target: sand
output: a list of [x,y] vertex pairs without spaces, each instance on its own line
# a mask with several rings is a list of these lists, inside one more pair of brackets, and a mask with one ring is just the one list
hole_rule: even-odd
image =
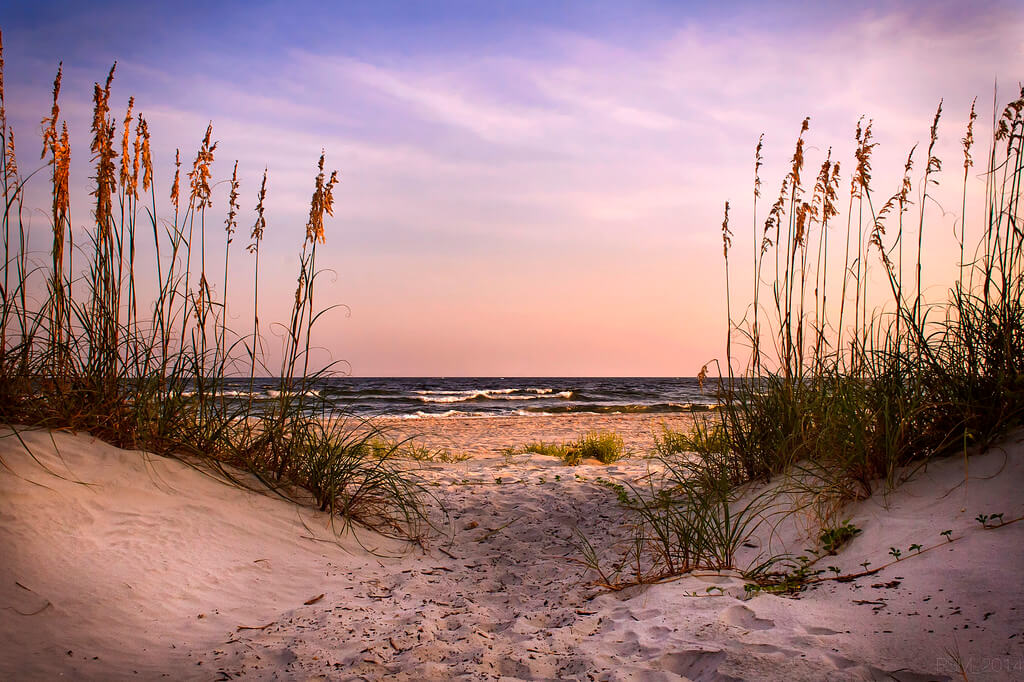
[[[986,531],[973,517],[999,511],[1007,520],[1024,516],[1024,434],[970,460],[970,480],[965,487],[963,459],[938,460],[897,491],[850,506],[844,514],[864,531],[827,562],[849,573],[864,561],[885,565],[890,547],[903,548],[902,560],[876,574],[847,583],[826,583],[792,598],[763,594],[749,598],[736,574],[707,575],[609,593],[587,583],[595,577],[573,562],[575,529],[604,549],[627,537],[613,493],[594,479],[641,481],[654,464],[638,457],[607,467],[592,463],[569,469],[548,456],[519,456],[509,464],[494,449],[540,437],[521,419],[523,433],[481,419],[449,424],[475,456],[465,462],[426,465],[421,472],[429,490],[450,509],[449,537],[435,537],[425,549],[410,549],[367,532],[337,538],[323,515],[274,498],[226,486],[184,463],[115,448],[81,435],[32,431],[22,435],[36,460],[11,436],[0,440],[0,561],[0,679],[356,679],[445,679],[764,680],[960,679],[951,656],[957,651],[972,680],[1024,679],[1024,522]],[[793,522],[758,540],[802,552],[800,524]],[[582,423],[545,424],[545,440],[574,438]],[[914,542],[933,548],[915,557],[907,548]],[[951,544],[939,534],[951,528]]]

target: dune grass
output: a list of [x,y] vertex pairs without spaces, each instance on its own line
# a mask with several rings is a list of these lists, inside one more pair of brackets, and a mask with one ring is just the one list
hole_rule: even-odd
[[[984,223],[973,225],[965,202],[973,158],[975,111],[972,103],[963,139],[961,219],[954,236],[959,253],[958,274],[944,303],[927,304],[922,291],[922,253],[926,242],[943,238],[929,228],[930,194],[944,168],[934,153],[942,112],[941,103],[933,119],[923,160],[916,146],[909,151],[900,185],[881,202],[871,187],[872,123],[859,122],[845,221],[840,217],[840,169],[827,150],[811,185],[804,183],[805,140],[810,120],[803,120],[788,172],[763,224],[757,220],[763,135],[756,148],[752,197],[754,222],[753,288],[748,306],[738,309],[729,286],[732,239],[728,201],[722,226],[728,314],[727,357],[719,379],[720,409],[698,417],[690,434],[665,430],[656,440],[656,453],[667,469],[661,482],[626,498],[636,533],[627,554],[634,567],[633,582],[644,582],[699,568],[744,568],[755,578],[786,557],[761,557],[747,567],[732,566],[736,548],[772,507],[768,498],[743,496],[756,485],[776,478],[775,493],[797,494],[801,510],[815,514],[823,531],[837,526],[843,504],[869,496],[879,485],[893,488],[931,457],[963,453],[974,445],[984,450],[1024,418],[1024,235],[1019,218],[1024,172],[1024,88],[994,122],[987,166]],[[973,229],[978,235],[974,248],[964,237]],[[882,280],[881,291],[868,290]],[[921,170],[914,184],[915,162]]]
[[[18,168],[14,134],[4,111],[2,40],[0,33],[0,110],[3,264],[0,287],[0,424],[13,427],[62,428],[88,432],[113,444],[201,461],[241,486],[230,466],[252,473],[269,488],[294,500],[309,500],[346,522],[357,522],[398,537],[418,538],[425,519],[417,479],[372,445],[377,433],[319,400],[312,386],[332,369],[310,369],[310,347],[314,324],[324,312],[316,307],[313,291],[320,276],[316,248],[325,241],[325,218],[332,215],[337,172],[326,172],[323,154],[317,163],[304,238],[296,246],[298,271],[291,317],[283,324],[284,354],[280,369],[265,367],[259,318],[254,312],[250,334],[236,337],[228,327],[228,259],[238,238],[242,184],[237,161],[232,168],[224,217],[214,216],[213,169],[218,144],[208,126],[190,166],[176,153],[173,183],[157,192],[148,124],[131,98],[123,118],[111,112],[110,101],[116,66],[94,87],[91,143],[93,204],[79,214],[92,216],[87,227],[72,228],[70,197],[70,132],[61,117],[61,68],[55,77],[51,113],[42,119],[43,168],[26,174]],[[33,252],[28,218],[38,207],[25,205],[29,182],[43,182],[48,175],[53,200],[40,210],[49,218],[49,254]],[[255,375],[279,375],[276,400],[259,405],[230,395],[224,385],[229,376],[249,376],[251,389]],[[245,250],[255,259],[256,275],[249,291],[258,312],[260,246],[268,223],[265,208],[269,174],[265,171],[256,199],[256,216]],[[217,238],[225,244],[223,264],[213,264],[209,247]],[[144,291],[139,272],[156,272],[153,291]]]
[[[593,459],[603,464],[610,464],[627,456],[623,439],[619,434],[612,432],[589,432],[572,441],[559,443],[548,443],[541,441],[531,442],[522,447],[520,453],[532,453],[555,457],[570,466],[576,466],[580,464],[586,459]],[[510,452],[515,453],[513,448]]]

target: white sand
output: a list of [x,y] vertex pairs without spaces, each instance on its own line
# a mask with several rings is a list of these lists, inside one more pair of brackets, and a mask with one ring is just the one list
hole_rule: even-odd
[[[46,472],[10,437],[0,440],[0,522],[0,679],[113,678],[229,679],[351,679],[542,678],[750,680],[960,679],[946,650],[958,650],[973,680],[1024,679],[1024,522],[986,531],[973,518],[979,513],[1004,512],[1006,520],[1024,515],[1024,447],[1019,436],[1002,449],[972,457],[966,490],[962,460],[942,460],[885,499],[881,495],[847,509],[846,515],[865,531],[824,564],[855,572],[862,561],[885,564],[890,545],[903,549],[903,561],[852,583],[826,583],[793,599],[763,594],[746,600],[741,580],[727,575],[697,577],[605,595],[586,585],[585,569],[563,558],[574,555],[571,530],[577,527],[600,546],[625,538],[614,497],[595,477],[636,480],[647,472],[647,461],[567,468],[544,456],[522,457],[509,466],[500,457],[482,456],[457,464],[428,466],[423,475],[451,511],[455,539],[395,558],[376,558],[351,538],[325,543],[332,535],[323,516],[276,499],[228,487],[181,463],[114,448],[83,436],[35,432],[24,435],[35,456],[64,480]],[[808,545],[791,523],[777,539],[798,552]],[[400,547],[364,533],[362,542],[393,555]],[[907,547],[914,542],[941,547],[913,557]],[[726,596],[695,596],[714,583]],[[957,541],[947,544],[938,534],[949,527]]]

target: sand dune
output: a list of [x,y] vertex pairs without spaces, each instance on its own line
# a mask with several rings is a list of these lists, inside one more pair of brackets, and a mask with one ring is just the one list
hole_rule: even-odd
[[[0,679],[111,678],[169,679],[483,679],[906,680],[959,679],[950,652],[958,651],[972,679],[1024,679],[1024,594],[1019,569],[1024,563],[1024,522],[988,531],[973,519],[979,513],[1003,512],[1007,520],[1024,515],[1024,449],[1019,435],[1002,448],[970,459],[971,481],[964,487],[963,460],[940,460],[889,496],[878,495],[846,510],[863,532],[827,563],[855,572],[862,561],[886,564],[890,547],[903,548],[903,560],[875,575],[847,583],[825,583],[791,598],[762,594],[749,599],[737,575],[703,575],[609,594],[587,584],[592,577],[574,561],[574,529],[604,548],[626,537],[614,496],[596,477],[639,482],[653,465],[645,459],[570,468],[543,456],[520,456],[510,463],[485,453],[461,463],[426,465],[421,473],[428,489],[449,508],[448,537],[437,536],[425,550],[409,550],[369,533],[337,539],[324,516],[271,497],[231,488],[180,462],[111,447],[83,435],[31,431],[23,435],[38,463],[11,436],[0,440],[0,455],[9,468],[0,472]],[[806,544],[797,524],[788,524],[773,541],[799,553]],[[915,557],[906,549],[914,542],[937,547]],[[952,544],[939,535],[951,528]]]

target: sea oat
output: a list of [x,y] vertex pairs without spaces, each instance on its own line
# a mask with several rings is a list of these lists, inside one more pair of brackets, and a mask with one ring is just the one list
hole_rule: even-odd
[[731,238],[732,234],[728,227],[729,217],[730,203],[726,200],[724,210],[724,217],[722,225],[723,253],[724,257],[728,260],[728,251],[731,245]]
[[873,120],[869,120],[866,126],[862,129],[860,120],[857,125],[856,136],[857,148],[854,153],[857,163],[851,182],[851,198],[863,198],[865,191],[869,188],[871,179],[871,154],[877,143],[872,142],[873,132],[872,133]]
[[123,122],[121,153],[120,182],[122,189],[126,189],[128,194],[131,195],[131,174],[129,169],[130,151],[130,141],[131,125],[133,118],[134,97],[130,97],[128,103],[127,110]]
[[238,200],[238,195],[239,183],[237,175],[238,166],[238,162],[236,159],[230,183],[229,202],[229,211],[228,216],[225,222],[227,235],[227,244],[231,243],[233,234],[237,225],[237,215],[239,207]]
[[116,187],[115,165],[116,153],[113,148],[114,123],[108,120],[110,90],[116,67],[116,61],[110,69],[105,85],[101,87],[98,82],[94,84],[94,111],[92,127],[93,137],[91,148],[96,166],[96,186],[93,194],[96,198],[95,218],[100,230],[100,237],[104,239],[109,237],[111,210],[111,197]]
[[150,143],[150,135],[147,121],[139,114],[138,127],[142,137],[142,155],[143,177],[143,191],[149,190],[153,179],[153,170]]
[[40,159],[44,158],[49,150],[51,153],[50,165],[54,164],[53,157],[53,152],[58,142],[58,138],[56,128],[59,117],[59,95],[61,87],[62,77],[62,62],[60,62],[57,73],[54,80],[52,92],[53,96],[50,116],[42,119],[41,124],[43,129],[42,134],[42,138],[43,146]]
[[6,157],[5,170],[5,180],[12,183],[17,179],[18,172],[16,158],[14,128],[8,128],[8,137],[4,146],[4,153]]
[[256,206],[257,217],[251,232],[252,243],[247,247],[251,254],[258,249],[258,244],[262,240],[264,231],[266,224],[264,203],[266,195],[267,169],[265,169],[260,189],[258,193],[258,202]]
[[337,171],[333,171],[329,180],[325,183],[324,167],[325,157],[323,151],[318,163],[318,173],[315,180],[315,186],[311,201],[309,217],[306,228],[306,242],[314,245],[317,241],[324,243],[325,239],[323,219],[325,213],[329,216],[333,216],[333,189],[337,181]]
[[180,161],[180,149],[176,149],[175,164],[175,172],[170,195],[170,199],[174,206],[176,213],[179,209],[180,171],[181,162]]
[[761,133],[755,151],[754,193],[755,198],[759,198],[761,195],[760,189],[762,184],[759,175],[759,171],[763,163],[763,159],[762,154],[764,133]]
[[214,152],[217,146],[217,142],[211,142],[212,130],[212,122],[208,127],[193,165],[193,170],[188,174],[191,190],[190,201],[199,201],[195,208],[200,209],[212,206],[211,193],[209,182],[211,174],[210,166],[214,160]]
[[974,141],[973,130],[973,126],[977,116],[975,109],[977,100],[976,96],[972,102],[969,116],[969,120],[965,137],[961,139],[964,151],[964,169],[966,174],[973,163],[970,151]]

